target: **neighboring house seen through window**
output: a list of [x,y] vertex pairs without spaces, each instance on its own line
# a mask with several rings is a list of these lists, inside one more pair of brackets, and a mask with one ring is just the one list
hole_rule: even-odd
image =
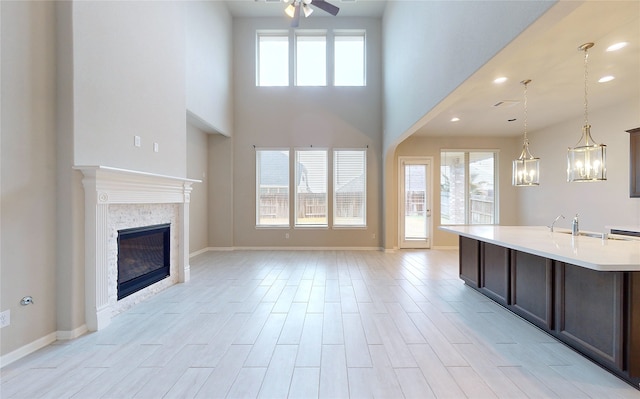
[[[295,227],[317,227],[324,228],[329,227],[330,214],[333,227],[344,228],[359,228],[366,227],[367,192],[366,183],[366,174],[367,164],[366,149],[335,149],[331,154],[333,158],[332,182],[330,186],[328,169],[330,152],[325,149],[295,149],[294,154],[294,162],[290,162],[290,151],[286,149],[269,149],[261,148],[256,150],[256,227],[291,227],[290,215],[293,214],[293,223]],[[328,202],[329,186],[333,189],[333,202]],[[292,191],[289,184],[293,184]],[[292,202],[294,207],[290,208]]]

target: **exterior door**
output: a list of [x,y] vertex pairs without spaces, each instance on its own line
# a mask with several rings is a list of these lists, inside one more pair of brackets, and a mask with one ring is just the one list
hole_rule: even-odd
[[399,244],[400,248],[430,248],[430,237],[432,228],[431,215],[431,199],[432,195],[431,180],[431,168],[432,158],[399,157],[399,172],[400,192],[399,205],[400,213],[399,218],[400,224],[399,229],[400,235]]

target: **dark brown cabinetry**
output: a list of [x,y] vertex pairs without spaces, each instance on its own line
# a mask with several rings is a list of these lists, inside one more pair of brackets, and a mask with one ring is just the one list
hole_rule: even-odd
[[542,257],[518,251],[511,251],[511,302],[513,311],[539,327],[548,330],[553,329],[553,292],[552,288],[553,276],[553,261]]
[[630,134],[630,197],[640,197],[640,127],[626,131]]
[[460,276],[467,284],[585,355],[638,388],[640,384],[640,272],[603,272],[546,258],[532,254],[461,236],[460,241]]
[[479,257],[479,248],[480,242],[476,240],[460,236],[459,245],[460,250],[459,253],[460,277],[466,284],[476,288],[479,286],[479,272],[480,268]]
[[509,305],[510,278],[509,263],[509,250],[503,247],[485,242],[480,242],[480,283],[479,288],[484,294],[503,305]]

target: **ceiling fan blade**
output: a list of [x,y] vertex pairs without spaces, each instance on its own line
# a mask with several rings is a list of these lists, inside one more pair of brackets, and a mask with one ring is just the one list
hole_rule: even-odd
[[327,2],[324,0],[312,0],[311,5],[315,6],[325,11],[334,16],[338,14],[339,10],[340,9],[336,6]]
[[296,4],[295,6],[295,10],[293,18],[291,23],[291,27],[297,27],[299,26],[300,14],[300,4]]

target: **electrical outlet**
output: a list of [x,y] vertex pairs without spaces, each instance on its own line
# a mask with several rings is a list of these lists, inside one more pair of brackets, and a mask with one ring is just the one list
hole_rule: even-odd
[[134,146],[137,147],[141,147],[141,137],[136,135],[134,137]]
[[289,237],[289,233],[285,233],[285,239],[289,239],[290,235]]
[[158,153],[159,151],[159,144],[156,142],[154,142],[153,148],[154,152]]
[[0,328],[2,328],[6,327],[10,325],[10,311],[9,309],[0,313]]

